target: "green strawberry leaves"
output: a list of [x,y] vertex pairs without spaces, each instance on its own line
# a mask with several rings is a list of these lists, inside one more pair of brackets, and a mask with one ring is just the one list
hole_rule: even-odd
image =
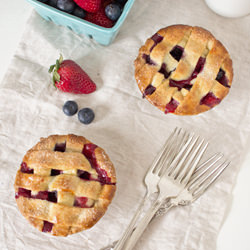
[[52,73],[55,66],[55,64],[53,65],[51,65],[48,71],[50,73]]
[[58,72],[59,69],[61,64],[63,61],[63,57],[60,53],[60,55],[59,59],[56,60],[56,64],[51,65],[48,71],[50,73],[52,73],[52,78],[53,84],[55,87],[55,83],[60,81],[60,76]]

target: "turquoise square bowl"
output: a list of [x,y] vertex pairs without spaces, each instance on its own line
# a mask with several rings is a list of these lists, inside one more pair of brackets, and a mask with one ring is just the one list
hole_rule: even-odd
[[55,8],[40,2],[36,0],[27,0],[44,19],[51,21],[58,25],[61,25],[67,27],[72,30],[78,34],[83,34],[88,36],[92,38],[102,45],[109,45],[114,40],[133,5],[135,0],[128,0],[124,7],[123,11],[121,15],[115,24],[112,28],[106,28],[96,25],[67,13],[66,13]]

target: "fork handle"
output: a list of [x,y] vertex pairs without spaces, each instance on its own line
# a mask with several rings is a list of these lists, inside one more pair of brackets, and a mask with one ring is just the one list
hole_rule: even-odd
[[138,224],[134,231],[132,232],[131,236],[126,243],[124,248],[122,249],[125,250],[132,250],[135,245],[140,237],[143,233],[147,226],[154,216],[157,211],[161,206],[161,201],[155,201],[154,203],[142,219]]
[[147,199],[150,197],[148,196],[150,195],[146,194],[143,199],[138,208],[125,232],[124,232],[122,236],[115,246],[114,250],[122,250],[125,242],[127,241],[133,231],[135,227],[135,225],[139,217],[143,210],[143,208]]

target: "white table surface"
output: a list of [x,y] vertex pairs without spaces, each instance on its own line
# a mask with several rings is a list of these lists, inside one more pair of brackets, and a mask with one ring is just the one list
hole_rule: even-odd
[[[250,187],[250,149],[249,152],[246,156],[244,163],[242,164],[232,196],[232,204],[226,216],[225,221],[222,227],[220,234],[218,235],[217,250],[250,250],[250,244],[249,230],[250,220],[250,197],[249,193]],[[20,39],[25,26],[26,21],[32,11],[32,7],[25,1],[5,1],[5,3],[1,5],[0,12],[0,30],[2,34],[0,41],[0,53],[1,57],[0,64],[0,82],[1,82]]]

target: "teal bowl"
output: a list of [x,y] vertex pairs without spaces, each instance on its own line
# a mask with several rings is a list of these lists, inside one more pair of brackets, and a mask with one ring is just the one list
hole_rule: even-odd
[[123,11],[121,15],[115,24],[112,28],[106,28],[99,26],[77,17],[59,10],[55,8],[40,2],[36,0],[27,0],[44,19],[54,22],[55,24],[67,27],[72,30],[78,34],[82,34],[86,35],[95,40],[99,43],[103,45],[108,45],[112,43],[119,31],[121,27],[133,5],[135,0],[128,0],[124,7]]

